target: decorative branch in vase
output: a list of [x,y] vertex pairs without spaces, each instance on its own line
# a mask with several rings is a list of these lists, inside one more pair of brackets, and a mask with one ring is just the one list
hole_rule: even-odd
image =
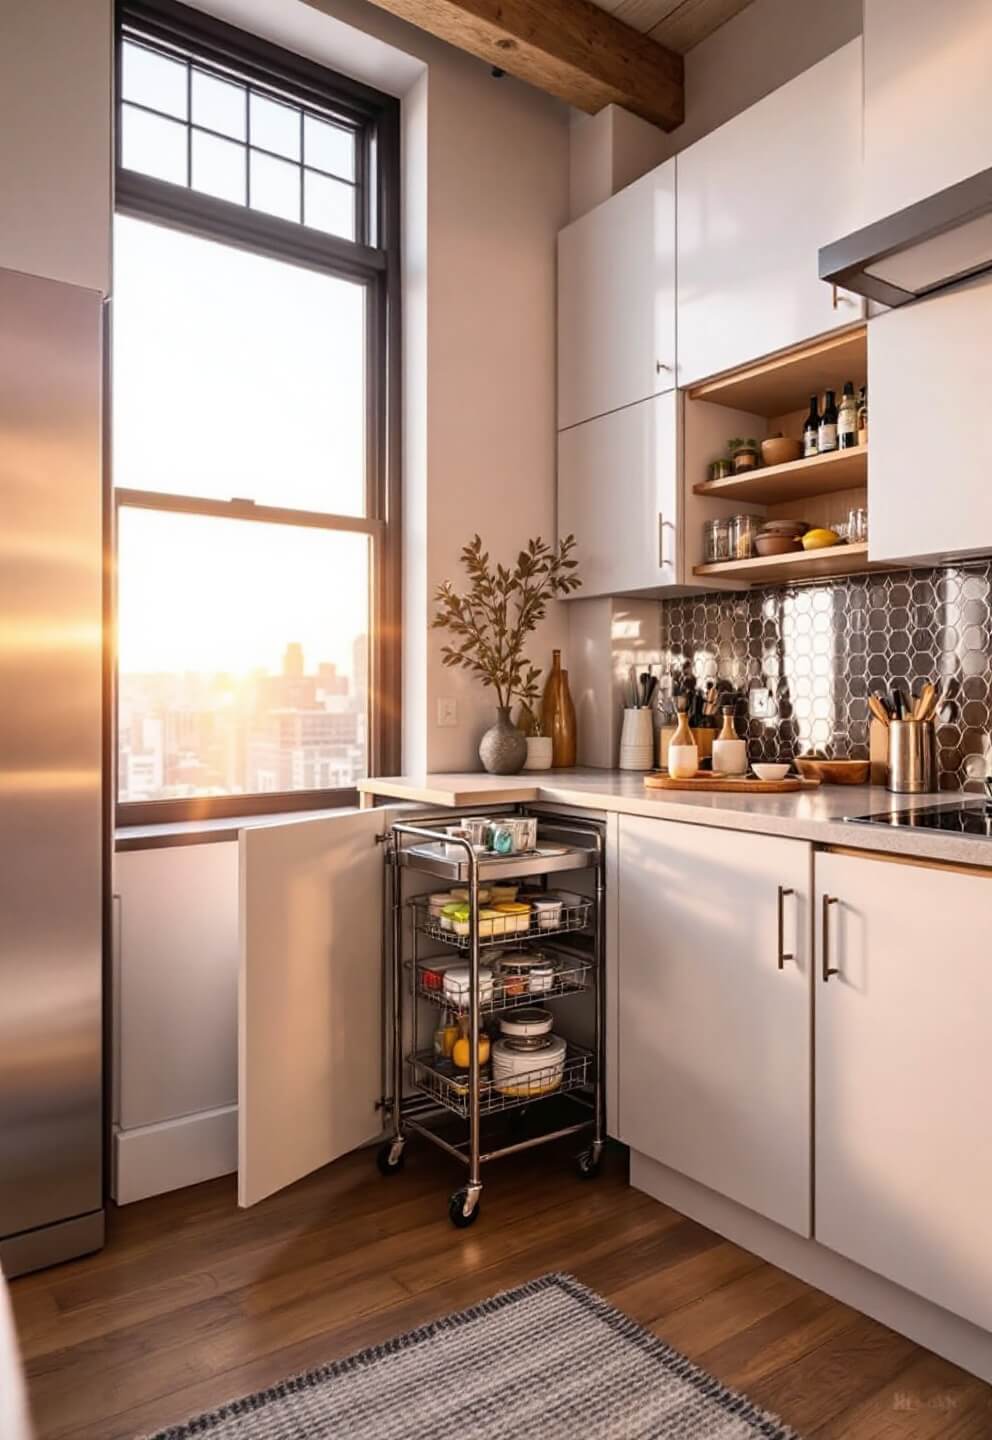
[[520,551],[512,570],[498,563],[492,564],[478,534],[461,551],[460,559],[470,582],[464,594],[457,593],[449,580],[438,587],[434,597],[437,608],[431,627],[448,630],[455,639],[442,647],[442,662],[446,667],[467,669],[496,693],[497,723],[481,738],[479,756],[488,773],[515,774],[523,767],[528,750],[526,738],[510,719],[510,708],[516,696],[526,704],[536,696],[541,671],[525,657],[525,642],[546,615],[547,601],[575,592],[581,584],[572,555],[576,542],[571,534],[552,546],[537,537]]

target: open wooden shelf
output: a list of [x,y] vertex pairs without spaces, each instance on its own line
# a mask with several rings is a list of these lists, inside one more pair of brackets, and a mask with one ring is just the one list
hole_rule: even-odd
[[771,504],[852,489],[867,484],[867,463],[868,449],[866,445],[750,471],[721,480],[700,482],[692,486],[695,494],[717,498]]
[[690,400],[704,400],[770,418],[807,408],[810,395],[832,389],[839,393],[845,380],[851,380],[857,388],[867,381],[867,329],[863,323],[855,328],[835,333],[760,361],[699,383],[688,390]]
[[880,566],[869,563],[867,543],[839,544],[819,550],[790,553],[782,555],[712,563],[694,566],[694,576],[706,578],[737,579],[750,585],[784,583],[794,580],[824,578],[858,573],[875,568],[891,568],[891,564]]

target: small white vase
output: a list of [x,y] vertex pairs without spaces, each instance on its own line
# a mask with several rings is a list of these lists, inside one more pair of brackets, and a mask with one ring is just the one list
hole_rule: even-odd
[[625,708],[621,736],[619,758],[619,768],[623,770],[649,770],[653,768],[654,758],[654,742],[653,709],[649,707]]
[[526,736],[527,753],[523,768],[527,771],[549,770],[552,766],[553,752],[552,738],[548,736]]

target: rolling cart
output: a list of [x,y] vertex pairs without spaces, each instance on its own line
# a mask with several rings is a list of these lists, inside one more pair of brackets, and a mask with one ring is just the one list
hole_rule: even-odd
[[[411,823],[395,822],[386,843],[390,882],[386,892],[387,926],[391,923],[391,1012],[387,1047],[391,1093],[382,1103],[390,1119],[377,1162],[384,1175],[401,1168],[407,1134],[419,1134],[467,1165],[467,1184],[450,1196],[448,1214],[455,1227],[467,1227],[479,1217],[483,1163],[582,1131],[591,1131],[591,1142],[578,1158],[579,1176],[589,1179],[598,1172],[605,1138],[605,1108],[603,1088],[605,887],[604,832],[596,822],[538,816],[537,850],[507,855],[478,852],[469,840]],[[558,1042],[554,1063],[543,1063],[539,1051],[509,1078],[482,1075],[479,1041],[482,1016],[505,1014],[591,991],[595,999],[594,1044],[590,1049],[567,1042],[563,1059]],[[592,872],[594,895],[572,895],[551,924],[532,910],[526,930],[480,935],[479,887],[489,883],[538,880],[531,896],[547,891],[549,878],[579,871]],[[469,1069],[462,1073],[420,1042],[422,1001],[430,1002],[444,1016],[468,1013]],[[403,877],[407,870],[467,888],[471,913],[461,935],[432,914],[425,895],[403,900]],[[511,1122],[540,1112],[540,1102],[562,1097],[576,1107],[577,1118],[520,1138],[511,1132],[509,1143],[483,1148],[482,1121],[507,1111]],[[525,950],[536,945],[551,958],[539,981],[488,975],[480,985],[481,954]],[[451,996],[437,946],[467,962],[467,991]],[[404,1055],[404,994],[412,996],[412,1046]],[[412,957],[403,961],[404,913],[411,915]]]

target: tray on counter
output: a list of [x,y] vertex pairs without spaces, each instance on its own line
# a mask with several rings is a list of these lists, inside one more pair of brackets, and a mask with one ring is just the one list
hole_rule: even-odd
[[[480,1115],[484,1116],[515,1108],[591,1085],[594,1078],[593,1053],[569,1043],[559,1083],[549,1089],[556,1067],[539,1067],[512,1077],[513,1094],[497,1091],[488,1078],[481,1082],[480,1097]],[[433,1052],[425,1052],[408,1058],[417,1088],[449,1111],[464,1118],[469,1117],[469,1085],[467,1075],[449,1074],[438,1068]]]

